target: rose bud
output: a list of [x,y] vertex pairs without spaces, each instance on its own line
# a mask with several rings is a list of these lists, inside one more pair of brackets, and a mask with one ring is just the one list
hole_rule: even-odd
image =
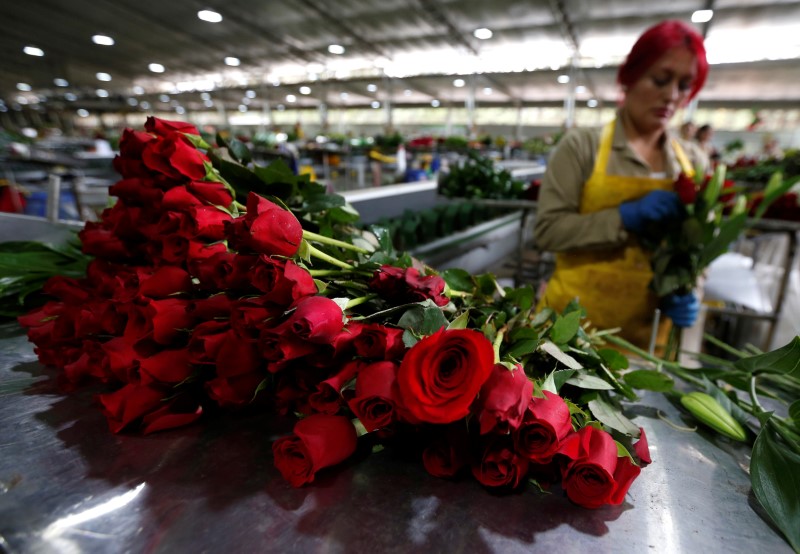
[[695,202],[697,194],[697,188],[693,180],[681,172],[677,180],[675,181],[674,188],[679,197],[681,202],[685,205],[693,204]]
[[339,333],[343,327],[343,311],[333,300],[320,296],[307,296],[293,303],[294,311],[290,314],[289,319],[274,329],[276,333],[283,335],[289,332],[295,337],[318,344],[329,344]]
[[302,228],[298,220],[292,213],[250,191],[247,202],[246,228],[248,229],[247,245],[256,252],[269,255],[293,256],[297,251],[302,241]]
[[469,457],[470,449],[467,428],[464,422],[460,421],[447,426],[441,435],[436,438],[423,452],[423,463],[426,470],[433,476],[443,478],[454,477],[469,464]]
[[97,395],[111,431],[117,433],[131,426],[138,424],[143,434],[182,426],[193,422],[202,415],[202,408],[196,398],[187,392],[175,394],[175,388],[129,384],[112,393]]
[[523,480],[527,474],[529,463],[527,459],[514,451],[513,444],[508,435],[490,435],[483,448],[480,458],[474,461],[472,465],[472,473],[481,484],[488,487],[503,487],[516,488]]
[[572,432],[571,417],[568,406],[561,397],[549,391],[543,390],[544,398],[532,398],[528,406],[522,423],[513,434],[516,450],[533,462],[540,464],[547,464],[558,450],[561,442],[568,434]]
[[392,424],[396,418],[394,394],[394,384],[396,379],[397,367],[395,363],[387,361],[380,361],[369,365],[360,370],[356,382],[355,395],[348,403],[349,407],[364,425],[367,431],[371,432],[375,430],[385,428]]
[[643,428],[639,426],[640,434],[639,439],[633,446],[635,454],[642,464],[646,465],[652,463],[647,437]]
[[162,136],[166,136],[174,131],[196,135],[200,134],[195,126],[185,122],[168,120],[150,116],[146,120],[144,127],[150,133]]
[[617,505],[621,504],[632,482],[640,474],[640,468],[632,463],[627,456],[618,457],[617,445],[611,435],[592,426],[587,426],[566,438],[557,454],[566,456],[567,460],[562,469],[562,485],[569,499],[579,505],[588,508],[597,508],[606,504]]
[[745,430],[719,402],[711,396],[705,393],[696,391],[683,395],[680,400],[682,405],[696,418],[702,423],[723,435],[737,441],[745,442],[747,439],[747,434]]
[[485,434],[493,431],[505,433],[518,428],[522,421],[532,397],[533,383],[528,379],[520,364],[514,370],[510,370],[500,363],[494,365],[491,375],[481,389],[473,411],[478,414],[478,419],[480,423],[480,433]]
[[437,423],[449,423],[465,417],[478,392],[491,373],[494,365],[494,351],[491,343],[481,332],[465,329],[441,330],[419,341],[405,355],[397,375],[398,401],[411,418],[424,422]]
[[323,468],[338,464],[353,454],[357,445],[357,436],[355,428],[347,417],[321,414],[314,414],[298,421],[293,430],[293,435],[279,439],[273,445],[274,463],[285,479],[295,488],[314,481],[316,473]]

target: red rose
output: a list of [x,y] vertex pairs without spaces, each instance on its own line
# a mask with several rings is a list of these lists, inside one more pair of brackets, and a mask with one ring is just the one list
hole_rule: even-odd
[[60,300],[73,304],[78,304],[86,302],[92,295],[88,287],[84,283],[73,278],[57,275],[48,279],[43,286],[43,292]]
[[78,383],[84,379],[90,377],[105,383],[115,381],[116,377],[109,369],[107,355],[100,342],[87,340],[82,343],[80,357],[75,361],[64,366],[64,377],[72,383]]
[[258,337],[262,330],[273,327],[280,316],[283,312],[283,308],[278,308],[260,298],[242,298],[231,303],[230,318],[231,326],[244,336]]
[[513,433],[516,450],[534,462],[540,464],[548,464],[559,448],[561,443],[568,434],[572,432],[571,417],[568,406],[560,396],[545,390],[543,393],[545,397],[531,399],[520,427]]
[[192,368],[189,361],[189,352],[187,348],[182,348],[178,349],[167,349],[161,350],[150,356],[139,359],[139,368],[141,384],[146,385],[155,383],[164,384],[176,384],[181,382],[188,378],[192,373]]
[[121,134],[119,145],[120,155],[126,158],[139,159],[147,144],[157,139],[147,132],[137,131],[127,128]]
[[311,408],[318,413],[323,413],[332,415],[338,412],[342,403],[342,391],[347,384],[351,381],[365,364],[359,360],[353,360],[346,364],[333,376],[321,382],[317,386],[317,390],[309,396],[308,401]]
[[163,119],[150,116],[147,119],[144,126],[147,132],[162,136],[167,136],[173,132],[181,132],[196,135],[200,134],[195,126],[188,123]]
[[247,206],[247,213],[243,220],[239,218],[232,221],[226,229],[231,246],[235,250],[248,249],[263,254],[291,257],[296,253],[302,240],[302,228],[298,220],[293,214],[262,197],[252,192],[248,195]]
[[193,259],[188,262],[189,268],[193,276],[199,280],[201,286],[205,289],[213,291],[222,291],[226,290],[230,287],[231,277],[234,272],[234,265],[237,258],[236,254],[225,251],[223,252],[218,252],[207,258],[203,258]]
[[674,189],[681,201],[685,205],[689,205],[695,202],[697,194],[697,188],[693,179],[687,176],[682,171],[674,184]]
[[618,457],[616,443],[608,433],[591,426],[587,426],[566,438],[558,452],[568,458],[562,469],[562,485],[570,499],[578,505],[588,508],[595,508],[608,504],[617,505],[621,504],[632,482],[640,474],[640,468],[634,465],[627,456]]
[[269,371],[276,372],[280,370],[286,362],[306,356],[318,351],[319,345],[303,340],[283,334],[277,332],[273,329],[264,329],[261,334],[259,344],[263,356],[267,361],[272,362],[269,367]]
[[208,381],[205,385],[206,390],[210,398],[223,407],[240,407],[248,404],[254,401],[256,397],[256,392],[264,379],[260,373],[248,373],[227,378],[219,377]]
[[314,414],[298,421],[294,428],[293,435],[279,439],[273,445],[273,451],[276,467],[287,481],[295,488],[314,481],[316,473],[323,468],[337,464],[348,458],[356,450],[357,438],[355,429],[347,417],[321,414]]
[[644,429],[641,427],[639,427],[640,432],[640,436],[638,441],[633,445],[634,451],[636,455],[642,464],[646,465],[652,463],[652,461],[649,449],[647,438]]
[[469,439],[466,426],[462,420],[447,426],[442,434],[433,441],[423,452],[423,464],[428,473],[436,477],[447,478],[456,476],[461,470],[469,465],[469,456],[470,452]]
[[193,317],[186,311],[190,301],[173,298],[169,298],[157,300],[142,298],[137,304],[131,305],[125,335],[133,340],[140,340],[146,338],[151,338],[157,343],[163,345],[171,345],[189,329],[193,327]]
[[156,187],[155,182],[149,178],[135,177],[137,178],[127,178],[119,181],[109,188],[109,195],[115,196],[124,201],[126,205],[149,206],[156,206],[160,205],[165,194],[164,191]]
[[483,384],[491,374],[494,363],[494,352],[491,342],[480,332],[466,329],[452,330],[441,330],[421,340],[406,353],[397,375],[399,398],[404,410],[420,421],[434,423],[448,423],[465,417],[469,412],[469,408]]
[[361,369],[356,380],[355,395],[347,402],[350,408],[369,432],[387,427],[393,423],[396,419],[395,401],[394,394],[397,371],[397,365],[389,361],[381,361],[367,365]]
[[197,206],[190,209],[187,219],[183,223],[182,231],[185,235],[210,241],[222,241],[225,237],[225,223],[232,220],[232,216],[216,207],[212,206]]
[[231,307],[231,300],[224,294],[216,294],[207,298],[198,299],[189,303],[187,307],[187,313],[191,315],[194,320],[204,322],[213,319],[222,319],[230,317]]
[[206,174],[206,169],[204,163],[209,161],[206,155],[197,150],[181,133],[173,132],[154,142],[148,143],[142,154],[142,161],[147,168],[174,180],[183,180],[187,178],[196,181],[202,180]]
[[482,387],[473,411],[477,414],[480,425],[480,433],[484,434],[494,431],[505,433],[518,428],[532,399],[533,383],[527,378],[520,364],[514,370],[510,370],[501,364],[495,364],[489,377]]
[[406,351],[406,347],[402,339],[403,329],[390,327],[379,324],[365,324],[351,323],[348,327],[352,330],[356,327],[360,328],[353,342],[357,355],[367,358],[389,360],[399,360]]
[[82,251],[86,254],[109,260],[122,261],[130,259],[132,254],[127,245],[115,234],[101,223],[88,221],[78,235],[81,241]]
[[509,435],[489,435],[478,458],[472,463],[472,473],[481,484],[488,487],[501,487],[516,488],[526,477],[529,465],[529,460],[514,451],[512,440]]
[[202,408],[194,396],[186,392],[176,394],[174,388],[129,384],[114,392],[98,396],[111,431],[117,433],[138,423],[143,434],[182,426],[193,422],[202,415]]
[[171,210],[187,212],[192,208],[202,206],[203,202],[189,191],[186,186],[178,186],[172,188],[164,193],[160,209],[165,210]]
[[180,293],[186,293],[192,290],[192,284],[190,275],[185,270],[175,266],[162,266],[149,275],[140,278],[139,294],[152,298],[163,298]]
[[218,353],[223,343],[226,339],[227,332],[230,328],[229,322],[225,321],[211,320],[206,320],[199,324],[193,331],[188,346],[190,364],[214,364]]
[[212,205],[222,206],[226,208],[230,206],[233,201],[232,194],[223,183],[202,181],[192,181],[186,185],[188,190],[193,194],[202,200]]
[[402,303],[422,301],[426,299],[431,299],[439,306],[444,306],[450,301],[444,294],[445,282],[441,277],[433,275],[421,276],[417,268],[410,268],[404,269],[392,266],[385,265],[376,271],[369,285],[370,289],[378,293],[381,297],[394,302]]
[[115,171],[121,175],[124,179],[133,178],[149,178],[152,176],[150,171],[140,159],[128,158],[118,155],[112,160],[112,165]]
[[274,259],[262,254],[249,271],[241,274],[242,278],[247,278],[252,286],[264,293],[263,299],[281,306],[288,306],[301,298],[317,294],[317,287],[311,274],[291,260]]
[[294,337],[317,344],[329,344],[341,331],[343,327],[343,311],[336,302],[328,298],[320,296],[307,296],[296,301],[289,309],[293,309],[287,321],[277,326],[274,330],[278,335]]
[[139,368],[141,356],[137,353],[132,342],[124,337],[115,337],[101,345],[105,353],[109,372],[115,376],[117,380],[124,383],[135,382],[139,382]]

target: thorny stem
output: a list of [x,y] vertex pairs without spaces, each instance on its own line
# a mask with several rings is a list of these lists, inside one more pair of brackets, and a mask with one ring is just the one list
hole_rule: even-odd
[[321,251],[309,243],[309,251],[310,255],[340,268],[350,270],[354,269],[354,266],[347,263],[339,260]]

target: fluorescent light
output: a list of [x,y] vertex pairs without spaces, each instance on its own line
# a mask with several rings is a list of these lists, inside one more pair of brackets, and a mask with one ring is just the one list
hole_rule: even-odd
[[17,83],[16,88],[21,91],[26,92],[31,91],[32,89],[31,85],[26,83]]
[[144,94],[145,91],[143,87],[137,85],[132,88],[132,90],[135,94],[139,95]]
[[213,107],[214,105],[214,104],[213,100],[209,99],[205,99],[204,101],[204,105],[207,107]]
[[478,28],[472,33],[475,37],[481,40],[486,40],[492,37],[494,33],[490,29],[486,28]]
[[222,15],[217,12],[210,10],[202,10],[197,12],[198,19],[208,22],[215,23],[220,23],[223,19]]
[[108,36],[104,35],[98,35],[92,35],[92,41],[96,44],[100,45],[109,46],[114,45],[115,43],[114,39]]
[[110,74],[103,72],[99,72],[97,73],[96,74],[96,78],[101,81],[108,82],[112,80],[112,78]]
[[247,97],[243,97],[241,102],[243,103],[241,104],[247,105],[249,106],[252,101],[251,99]]
[[343,46],[336,44],[332,44],[328,46],[328,52],[332,54],[340,55],[345,53],[345,49]]
[[486,87],[483,89],[483,93],[486,95],[490,95],[493,93],[493,89],[490,87]]
[[73,101],[77,100],[77,96],[74,93],[68,92],[64,94],[64,96],[65,100],[69,101]]
[[241,63],[239,59],[235,57],[224,57],[224,62],[226,65],[235,67],[240,65],[240,63]]
[[62,78],[55,78],[54,80],[54,84],[59,87],[65,87],[69,86],[69,85],[68,81]]
[[185,113],[185,109],[181,106],[177,106],[175,109],[176,113],[180,115],[186,114]]
[[162,64],[156,63],[151,63],[148,65],[148,69],[152,72],[157,73],[161,73],[165,72],[165,68]]
[[[280,111],[284,111],[286,108],[284,104],[278,104],[277,106],[277,110]],[[281,140],[280,138],[279,138],[281,134],[280,132],[277,136],[276,134],[276,140]],[[286,140],[285,137],[283,140]]]
[[41,49],[37,47],[31,46],[26,46],[23,48],[23,52],[28,55],[35,56],[39,57],[44,56],[44,51]]
[[243,113],[248,111],[248,107],[246,105],[242,104],[241,103],[238,107],[238,111]]
[[440,101],[436,99],[433,99],[431,102],[431,106],[434,107],[439,107],[440,105]]
[[453,86],[460,88],[465,86],[465,81],[462,79],[458,78],[453,81]]
[[207,92],[204,92],[200,94],[200,98],[205,101],[209,100],[211,99],[211,95]]
[[140,104],[140,108],[144,109],[145,110],[149,110],[151,107],[150,103],[147,101],[142,101]]
[[713,16],[713,10],[707,9],[697,10],[692,14],[691,19],[692,23],[703,23],[707,22],[711,20]]
[[346,92],[341,92],[340,94],[340,98],[343,99],[347,99],[349,96],[350,95]]
[[101,98],[106,98],[109,96],[109,92],[107,90],[103,89],[97,89],[96,91],[96,95]]
[[127,104],[130,106],[134,107],[138,105],[138,100],[135,98],[132,97],[127,99]]
[[570,79],[569,75],[563,74],[559,75],[557,79],[558,83],[563,84],[569,83]]
[[587,101],[587,105],[589,108],[593,108],[597,106],[598,105],[598,101],[595,99],[590,99]]
[[579,94],[581,93],[585,93],[587,89],[586,88],[584,85],[579,85],[575,87],[575,92]]
[[366,87],[369,92],[373,92],[377,91],[377,86],[374,84],[368,84],[367,87]]
[[408,89],[405,89],[403,93],[405,96],[409,96],[412,95],[412,90]]
[[311,91],[310,87],[306,86],[302,86],[299,88],[299,92],[304,95],[307,95],[311,93]]
[[85,109],[81,108],[76,111],[77,115],[84,118],[89,116],[89,112]]
[[248,98],[252,99],[256,97],[257,96],[255,91],[253,90],[248,90],[245,92],[245,96]]
[[296,96],[292,94],[288,94],[286,97],[286,101],[291,103],[296,102],[297,98]]
[[159,101],[164,103],[168,103],[170,100],[170,99],[169,95],[165,94],[161,94],[159,97]]
[[371,107],[374,109],[380,108],[380,102],[378,101],[372,101],[371,103]]

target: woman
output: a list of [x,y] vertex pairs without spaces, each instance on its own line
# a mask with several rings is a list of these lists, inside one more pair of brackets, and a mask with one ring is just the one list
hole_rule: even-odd
[[[535,235],[539,248],[557,252],[555,270],[540,304],[561,311],[576,296],[597,328],[623,328],[622,336],[644,348],[650,341],[652,321],[659,299],[647,288],[652,276],[649,254],[636,239],[647,227],[682,216],[678,196],[672,191],[673,183],[681,171],[692,175],[696,166],[707,167],[708,160],[696,146],[671,135],[667,130],[671,117],[700,91],[706,79],[708,67],[702,38],[692,26],[679,21],[665,21],[649,29],[638,39],[617,75],[624,97],[615,120],[600,129],[574,129],[564,137],[550,159],[540,193]],[[692,294],[666,299],[661,308],[679,326],[688,327],[694,322],[700,304]]]

